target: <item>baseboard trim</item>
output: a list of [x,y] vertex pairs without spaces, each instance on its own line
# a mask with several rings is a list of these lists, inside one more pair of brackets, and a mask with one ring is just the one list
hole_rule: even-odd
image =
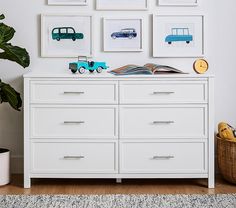
[[12,155],[11,158],[11,173],[16,174],[22,174],[23,172],[23,156],[19,155]]

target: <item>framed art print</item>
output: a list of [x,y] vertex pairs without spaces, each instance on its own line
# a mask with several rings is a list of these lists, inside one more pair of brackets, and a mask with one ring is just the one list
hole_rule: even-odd
[[104,18],[103,21],[103,27],[104,33],[103,31],[104,43],[104,51],[142,51],[143,49],[143,18],[137,18],[124,17],[120,18]]
[[93,52],[93,46],[92,39],[93,33],[92,29],[93,19],[92,15],[82,14],[77,14],[72,13],[68,14],[41,14],[41,57],[71,57],[86,56],[91,57]]
[[148,0],[96,0],[96,9],[99,10],[147,10],[148,8]]
[[156,0],[158,1],[158,5],[163,6],[197,6],[198,4],[198,0]]
[[80,6],[87,5],[88,3],[87,1],[89,0],[48,0],[48,5],[82,5]]
[[200,57],[204,56],[204,16],[200,15],[153,15],[153,56],[156,57]]

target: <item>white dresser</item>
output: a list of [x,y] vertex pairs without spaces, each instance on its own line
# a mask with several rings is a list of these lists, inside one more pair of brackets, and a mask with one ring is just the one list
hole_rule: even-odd
[[205,75],[169,75],[147,76],[115,76],[105,73],[100,74],[74,75],[69,72],[65,74],[29,73],[24,76],[24,187],[28,189],[31,185],[31,178],[115,178],[118,182],[123,178],[208,178],[208,188],[214,188],[214,122],[213,77]]

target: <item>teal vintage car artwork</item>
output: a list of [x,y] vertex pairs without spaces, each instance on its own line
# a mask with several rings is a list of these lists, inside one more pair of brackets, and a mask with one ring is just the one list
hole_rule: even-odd
[[192,40],[193,42],[193,35],[190,35],[189,30],[189,28],[172,28],[171,30],[171,34],[165,37],[165,42],[169,43],[167,44],[172,44],[172,42],[186,42],[188,45]]
[[83,56],[79,56],[78,59],[78,61],[76,62],[69,63],[69,69],[70,69],[72,73],[76,73],[77,71],[81,74],[85,73],[86,69],[87,70],[92,73],[93,72],[96,70],[99,74],[100,73],[104,70],[108,69],[109,68],[106,64],[106,62],[100,62],[88,61],[87,57]]
[[76,41],[78,39],[82,39],[84,38],[84,34],[82,33],[77,33],[73,27],[55,27],[54,29],[53,27],[52,34],[52,39],[55,40],[59,41],[63,39],[70,39],[74,41]]

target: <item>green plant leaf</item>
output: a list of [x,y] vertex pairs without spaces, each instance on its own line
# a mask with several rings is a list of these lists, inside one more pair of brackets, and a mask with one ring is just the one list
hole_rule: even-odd
[[1,14],[0,16],[0,20],[6,19],[5,18],[4,14]]
[[[0,52],[0,59],[6,59],[17,63],[23,67],[28,67],[30,63],[30,58],[28,53],[26,50],[26,49],[16,46],[11,45],[11,43],[7,43],[14,37],[15,32],[14,28],[11,27],[4,24],[5,23],[0,23],[0,49],[4,50],[2,51],[4,52]],[[0,15],[0,19],[4,19],[5,17],[4,15]]]
[[29,66],[30,62],[30,60],[28,52],[27,53],[26,49],[17,46],[13,46],[9,43],[0,43],[0,48],[5,51],[1,53],[0,54],[0,59],[5,59],[13,61],[19,64],[24,68]]
[[[7,43],[14,37],[15,32],[14,28],[4,24],[5,23],[0,23],[0,53],[0,59],[6,59],[17,63],[23,67],[28,67],[30,63],[30,58],[28,52],[23,48],[17,46],[13,46],[11,43]],[[19,93],[13,88],[8,84],[4,83],[0,81],[0,103],[4,102],[8,102],[12,107],[13,108],[19,111],[21,106],[22,106],[22,101]],[[6,19],[5,18],[5,17],[2,13],[0,16],[0,20]]]
[[4,102],[8,102],[11,106],[13,108],[16,110],[20,111],[20,107],[22,106],[22,101],[20,95],[20,93],[19,93],[12,87],[8,84],[1,82],[0,85],[0,99],[1,103]]
[[5,41],[5,43],[11,40],[13,37],[15,33],[15,32],[14,28],[11,27],[4,24],[5,23],[0,23],[0,43],[4,43]]

